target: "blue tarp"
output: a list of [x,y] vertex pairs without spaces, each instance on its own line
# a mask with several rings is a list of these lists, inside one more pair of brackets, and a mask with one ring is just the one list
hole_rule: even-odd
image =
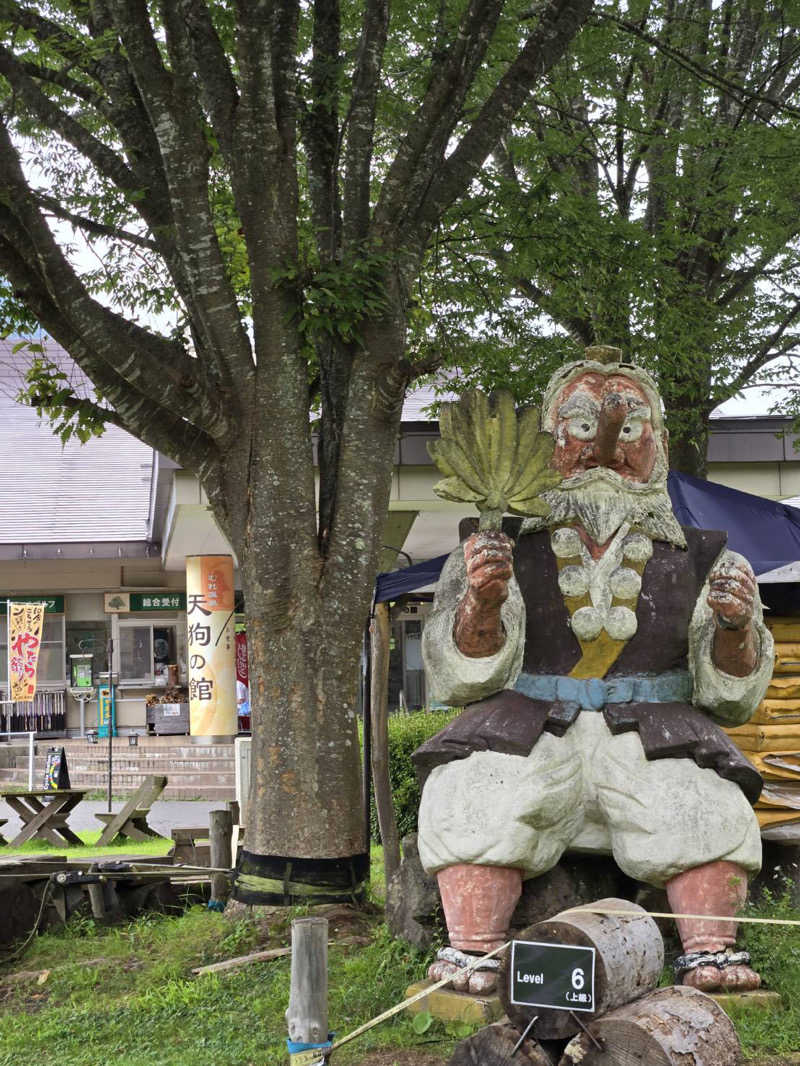
[[[800,509],[680,473],[670,472],[668,486],[676,516],[681,524],[698,528],[728,530],[728,547],[746,556],[757,575],[800,559]],[[442,555],[403,569],[379,574],[376,583],[376,603],[391,600],[435,582],[447,557]]]
[[728,530],[728,547],[746,556],[757,575],[800,559],[800,509],[683,474],[670,472],[668,486],[675,513],[681,524],[698,528]]

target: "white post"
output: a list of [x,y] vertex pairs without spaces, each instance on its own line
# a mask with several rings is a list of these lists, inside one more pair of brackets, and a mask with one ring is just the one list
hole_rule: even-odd
[[34,786],[34,746],[35,732],[28,732],[28,782],[29,790],[33,792]]

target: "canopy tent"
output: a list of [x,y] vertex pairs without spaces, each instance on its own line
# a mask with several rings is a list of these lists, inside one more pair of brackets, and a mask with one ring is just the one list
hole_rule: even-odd
[[[676,472],[669,472],[668,488],[676,516],[681,524],[698,528],[728,530],[728,546],[748,558],[758,576],[780,568],[789,567],[782,580],[799,580],[800,572],[789,565],[800,561],[800,509]],[[376,583],[375,602],[384,602],[435,583],[447,557],[447,554],[398,570],[379,574]]]
[[794,507],[683,474],[670,472],[668,487],[676,516],[682,524],[699,528],[728,530],[728,546],[748,559],[757,575],[763,575],[772,570],[800,560],[800,509]]

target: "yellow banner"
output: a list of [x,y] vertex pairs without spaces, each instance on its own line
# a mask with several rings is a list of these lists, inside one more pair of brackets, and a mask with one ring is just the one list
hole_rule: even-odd
[[234,597],[234,581],[233,562],[231,556],[191,556],[186,559],[190,713],[190,732],[192,736],[235,736],[238,729],[236,693]]
[[45,603],[17,603],[11,602],[9,606],[8,629],[10,699],[14,701],[29,702],[33,700],[36,692],[36,676],[44,614]]

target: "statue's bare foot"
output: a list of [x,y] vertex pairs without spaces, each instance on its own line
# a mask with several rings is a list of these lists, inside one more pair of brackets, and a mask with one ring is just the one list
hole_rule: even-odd
[[497,984],[497,972],[500,964],[495,960],[487,960],[478,963],[477,967],[471,969],[471,964],[475,963],[476,957],[452,948],[445,948],[440,950],[435,961],[429,966],[428,977],[437,982],[448,978],[453,990],[478,995],[486,995],[495,991]]
[[738,992],[755,990],[761,986],[761,976],[750,967],[750,955],[746,952],[719,951],[721,952],[694,952],[681,957],[676,963],[676,968],[684,984],[706,992]]
[[736,992],[756,990],[762,985],[760,975],[750,967],[746,965],[732,965],[722,969],[712,966],[701,966],[685,974],[682,983],[706,992],[720,991],[725,992]]

